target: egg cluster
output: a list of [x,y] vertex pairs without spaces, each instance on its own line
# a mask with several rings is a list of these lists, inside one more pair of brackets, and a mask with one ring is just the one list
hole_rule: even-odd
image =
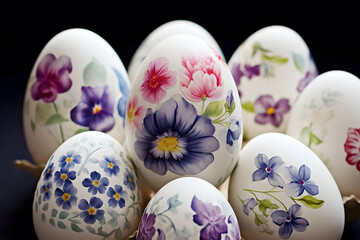
[[[128,239],[136,230],[136,239],[340,239],[344,228],[344,211],[342,196],[355,195],[359,198],[360,162],[360,80],[352,74],[342,71],[331,71],[319,75],[313,58],[305,42],[295,31],[283,26],[270,26],[256,32],[242,43],[227,63],[214,38],[204,28],[192,22],[179,20],[167,23],[154,30],[143,42],[134,54],[127,71],[113,48],[98,35],[85,29],[71,29],[61,32],[48,42],[40,54],[30,75],[25,95],[23,120],[25,137],[32,156],[37,163],[46,163],[35,192],[33,206],[34,225],[38,239]],[[155,192],[149,199],[149,191]]]

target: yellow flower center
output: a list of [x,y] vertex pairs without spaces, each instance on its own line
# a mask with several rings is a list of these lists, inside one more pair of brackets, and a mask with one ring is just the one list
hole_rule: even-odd
[[61,174],[60,178],[64,180],[66,180],[68,178],[66,174]]
[[99,181],[98,180],[94,180],[93,183],[94,186],[98,186],[99,185]]
[[47,192],[48,190],[48,188],[46,186],[44,189],[44,192]]
[[151,79],[149,83],[149,86],[152,88],[156,88],[159,83],[158,83],[157,79],[157,75],[154,75]]
[[131,182],[132,182],[132,180],[129,176],[128,178],[128,181]]
[[64,193],[62,197],[62,198],[64,201],[68,201],[70,199],[70,195],[68,193]]
[[157,144],[157,148],[162,151],[164,152],[171,151],[169,152],[174,152],[179,150],[179,142],[177,137],[165,136],[165,137],[159,140]]
[[115,199],[118,200],[120,199],[120,194],[119,193],[115,193],[114,196]]
[[271,115],[275,113],[275,109],[273,107],[269,107],[268,109],[267,107],[266,113],[269,115]]
[[66,162],[71,162],[72,160],[72,158],[68,157],[66,158]]
[[98,114],[102,109],[101,105],[95,104],[95,106],[93,108],[93,114]]
[[128,114],[128,118],[130,123],[132,122],[135,116],[135,108],[134,107],[130,107]]
[[109,168],[113,169],[114,165],[111,163],[109,163],[108,166]]
[[49,174],[51,170],[49,169],[47,169],[46,173],[47,171],[47,174]]
[[91,215],[95,215],[96,211],[93,207],[91,207],[88,209],[88,213]]

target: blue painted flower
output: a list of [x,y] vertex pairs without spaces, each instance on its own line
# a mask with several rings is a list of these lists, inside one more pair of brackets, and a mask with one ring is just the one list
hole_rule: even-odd
[[274,223],[280,227],[278,232],[280,237],[283,239],[289,239],[293,231],[294,230],[300,232],[304,232],[309,224],[309,222],[304,218],[300,217],[301,213],[301,206],[297,204],[293,204],[289,209],[288,212],[287,212],[283,210],[275,210],[271,215],[271,217]]
[[135,152],[146,168],[160,175],[165,175],[168,170],[173,173],[180,175],[193,174],[198,174],[211,164],[214,159],[212,152],[216,151],[219,147],[219,141],[213,136],[215,128],[211,121],[211,119],[205,116],[199,116],[195,107],[184,99],[181,95],[177,94],[162,104],[159,109],[154,112],[149,108],[143,121],[143,125],[141,130],[136,132],[137,141],[134,143]]
[[311,195],[316,195],[320,192],[319,191],[318,187],[313,181],[309,180],[311,176],[311,169],[304,164],[298,169],[300,170],[297,170],[297,168],[293,166],[287,167],[285,167],[284,174],[285,178],[291,181],[291,182],[286,184],[285,187],[285,191],[288,196],[295,197],[300,196],[304,191],[305,190]]
[[89,203],[86,199],[81,199],[78,205],[78,208],[84,211],[80,213],[80,217],[83,218],[85,223],[92,224],[96,222],[96,220],[100,221],[103,219],[105,211],[100,209],[102,207],[103,203],[101,199],[96,197],[92,197]]
[[53,167],[54,163],[50,163],[47,167],[43,172],[44,180],[47,181],[52,177]]
[[108,157],[110,156],[104,156],[104,159],[99,162],[100,167],[104,169],[104,171],[107,175],[111,177],[112,175],[116,176],[120,171],[120,166],[119,168],[120,161],[115,159],[115,157],[114,156]]
[[220,133],[220,137],[226,144],[226,148],[228,152],[233,153],[237,148],[239,146],[238,141],[240,139],[241,133],[241,121],[240,119],[230,118],[229,123],[229,128],[225,128],[221,129]]
[[81,160],[81,156],[73,153],[75,153],[75,151],[73,150],[71,150],[67,152],[66,155],[62,155],[59,160],[59,165],[60,167],[65,169],[68,170],[74,167],[76,165],[74,164],[79,164]]
[[77,189],[71,184],[67,185],[64,185],[63,189],[57,188],[55,191],[55,196],[57,197],[56,202],[56,203],[58,207],[61,207],[66,210],[72,209],[70,208],[77,203],[77,199],[76,195],[77,193]]
[[123,190],[122,186],[118,185],[115,185],[114,188],[110,187],[107,192],[107,196],[111,198],[109,200],[108,202],[109,206],[115,208],[118,204],[120,208],[123,208],[125,205],[125,199],[124,199],[127,195],[126,191]]
[[101,178],[101,174],[95,171],[94,171],[90,173],[90,177],[92,178],[86,178],[82,181],[82,185],[85,187],[89,187],[88,192],[93,194],[94,196],[98,191],[101,195],[102,194],[105,192],[106,188],[109,184],[109,180],[105,177]]
[[269,183],[273,186],[283,188],[284,186],[284,181],[279,174],[276,173],[276,172],[284,162],[282,160],[279,156],[275,156],[269,159],[268,158],[265,154],[258,154],[256,158],[255,159],[255,164],[258,169],[253,173],[252,177],[253,181],[260,181],[266,179],[264,178],[268,178]]
[[131,191],[135,190],[136,186],[135,183],[135,179],[133,174],[130,170],[126,168],[125,171],[124,175],[124,179],[123,184],[128,187]]
[[[126,107],[129,93],[129,89],[128,85],[125,80],[123,76],[117,69],[113,68],[114,71],[116,76],[117,76],[120,90],[122,94],[122,97],[119,99],[117,107],[118,111],[118,114],[123,118],[125,118],[126,111]],[[124,122],[125,124],[125,121]]]
[[61,168],[60,170],[55,172],[54,177],[54,181],[58,187],[60,187],[64,185],[67,185],[72,184],[71,180],[74,180],[76,177],[76,172],[74,171],[69,171],[69,170],[65,168]]
[[48,200],[49,200],[52,194],[52,192],[50,191],[52,187],[52,183],[50,180],[49,182],[45,182],[40,188],[40,193],[43,194],[43,199],[42,199],[43,201]]
[[244,200],[243,205],[243,210],[246,215],[249,215],[249,212],[257,206],[257,203],[255,199],[253,198],[248,199]]

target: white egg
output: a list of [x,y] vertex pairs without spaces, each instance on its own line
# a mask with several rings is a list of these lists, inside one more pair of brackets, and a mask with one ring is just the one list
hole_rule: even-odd
[[91,131],[78,134],[68,139],[51,155],[39,180],[35,191],[33,205],[33,221],[38,239],[125,239],[137,229],[142,212],[142,201],[137,176],[133,166],[120,143],[106,133]]
[[142,216],[137,235],[137,239],[217,239],[240,240],[240,229],[234,212],[229,203],[219,190],[209,183],[201,179],[193,177],[182,177],[168,183],[157,192],[148,204]]
[[215,49],[218,54],[224,59],[223,54],[219,46],[216,41],[208,31],[198,24],[191,21],[185,20],[175,20],[163,24],[150,33],[144,40],[138,48],[134,54],[129,64],[128,68],[128,72],[130,80],[132,82],[140,65],[147,55],[158,43],[166,38],[176,34],[190,34],[198,37],[202,39],[208,43],[211,47]]
[[241,151],[240,159],[230,178],[229,191],[229,201],[237,216],[242,234],[245,239],[341,239],[344,227],[344,208],[339,190],[331,174],[319,158],[306,146],[296,139],[281,133],[264,133],[250,140]]
[[39,55],[30,74],[25,93],[23,119],[24,132],[28,148],[36,163],[45,163],[49,157],[60,144],[70,137],[80,132],[91,130],[102,131],[108,133],[122,143],[125,139],[124,124],[125,108],[130,86],[127,74],[122,62],[114,50],[105,40],[95,33],[84,29],[70,29],[59,33],[48,42]]
[[159,43],[147,56],[140,67],[133,82],[128,101],[126,120],[126,141],[128,150],[138,170],[151,185],[157,190],[170,181],[181,176],[196,176],[204,179],[218,186],[229,176],[238,158],[242,142],[242,132],[241,105],[231,73],[225,62],[218,58],[218,54],[201,39],[191,35],[179,34],[168,38]]
[[343,71],[334,70],[319,75],[300,95],[293,108],[289,121],[287,130],[287,134],[301,141],[314,151],[325,164],[331,172],[339,187],[342,195],[348,196],[353,194],[360,198],[360,187],[359,189],[360,176],[360,79],[350,73]]
[[229,66],[234,77],[242,103],[243,113],[244,133],[245,139],[250,139],[257,135],[267,132],[280,132],[285,133],[289,115],[293,105],[298,95],[305,87],[317,74],[317,70],[308,47],[300,35],[293,30],[283,26],[269,26],[256,32],[243,42],[234,53],[229,61]]

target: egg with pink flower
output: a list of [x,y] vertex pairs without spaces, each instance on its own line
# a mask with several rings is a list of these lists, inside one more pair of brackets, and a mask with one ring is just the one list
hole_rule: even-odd
[[127,148],[138,170],[154,189],[158,189],[171,180],[184,176],[194,176],[205,179],[218,187],[231,173],[239,156],[239,152],[242,144],[242,128],[241,105],[234,81],[229,68],[220,55],[203,40],[192,35],[178,34],[161,41],[146,57],[139,69],[133,82],[128,101],[125,122]]
[[109,134],[122,143],[125,139],[124,122],[127,98],[130,87],[128,76],[123,64],[114,49],[99,35],[86,29],[69,29],[59,33],[50,40],[43,49],[36,60],[28,80],[24,100],[23,123],[27,145],[32,157],[36,163],[45,163],[54,150],[58,147],[67,139],[76,134],[87,131],[101,131]]

